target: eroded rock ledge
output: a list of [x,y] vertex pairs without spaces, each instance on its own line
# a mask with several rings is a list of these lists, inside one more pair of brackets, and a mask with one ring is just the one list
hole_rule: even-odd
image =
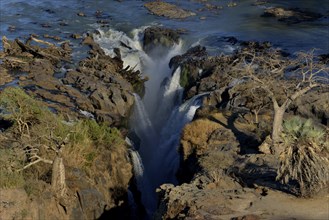
[[[272,111],[271,106],[265,106],[258,116],[256,124],[255,118],[250,112],[250,108],[257,104],[257,98],[253,100],[256,96],[250,92],[250,84],[239,77],[236,66],[241,58],[241,53],[261,53],[272,49],[270,43],[248,42],[239,42],[236,38],[234,42],[238,44],[240,49],[230,55],[209,56],[205,48],[200,46],[189,49],[186,53],[172,58],[169,65],[176,69],[179,65],[182,69],[180,83],[185,89],[184,97],[186,100],[196,95],[208,92],[209,94],[203,100],[203,107],[198,109],[193,121],[185,126],[182,132],[179,150],[181,159],[181,164],[177,175],[180,185],[164,184],[157,190],[159,197],[159,206],[154,218],[159,219],[277,219],[298,217],[307,218],[325,218],[323,202],[328,194],[318,197],[314,200],[299,200],[294,196],[288,193],[291,189],[276,181],[277,171],[279,164],[278,158],[270,154],[268,148],[271,125]],[[328,87],[317,90],[312,90],[302,98],[296,100],[287,111],[287,118],[297,115],[312,119],[321,127],[328,130],[328,114],[329,94]],[[310,206],[318,207],[311,212],[302,210]],[[278,56],[286,57],[290,55],[281,51]],[[291,212],[290,207],[298,208],[299,212]]]
[[130,110],[134,102],[133,92],[142,93],[144,85],[144,79],[142,79],[139,72],[127,69],[123,69],[123,62],[120,57],[120,54],[114,58],[107,56],[104,52],[93,40],[90,35],[83,42],[91,47],[90,53],[89,57],[79,62],[76,68],[70,68],[64,72],[60,73],[63,77],[56,77],[56,73],[60,72],[63,62],[69,62],[71,49],[67,43],[62,44],[60,48],[53,45],[46,45],[47,47],[25,44],[19,40],[9,41],[4,37],[3,40],[4,48],[2,70],[4,75],[3,80],[10,76],[19,79],[18,84],[22,87],[45,100],[47,105],[53,108],[57,111],[80,117],[82,111],[94,116],[98,121],[105,122],[111,125],[119,126],[129,116]]
[[[35,98],[40,105],[47,106],[52,112],[63,116],[60,120],[67,126],[79,125],[88,118],[95,118],[99,124],[108,124],[100,128],[90,121],[88,126],[95,126],[90,129],[101,129],[96,131],[77,130],[68,132],[76,132],[78,143],[82,137],[88,141],[77,148],[65,151],[64,159],[67,193],[64,197],[54,197],[49,181],[49,176],[52,172],[51,165],[41,163],[31,167],[24,175],[36,175],[34,180],[31,176],[23,177],[16,173],[21,178],[25,178],[24,189],[1,189],[1,202],[0,211],[4,218],[61,219],[94,219],[111,216],[118,214],[112,210],[120,210],[119,213],[125,213],[129,216],[128,205],[127,189],[132,177],[132,167],[128,153],[128,149],[119,130],[112,127],[118,127],[123,133],[126,127],[125,120],[129,117],[134,101],[133,92],[142,92],[145,80],[141,78],[139,72],[123,68],[123,62],[118,51],[117,57],[111,58],[94,42],[92,36],[87,36],[83,43],[90,46],[89,56],[81,61],[75,66],[70,59],[72,50],[67,42],[57,46],[32,36],[25,44],[18,39],[11,41],[4,37],[2,41],[4,50],[1,54],[2,62],[0,66],[1,92],[7,87],[19,87]],[[15,167],[8,166],[8,160],[26,163],[30,163],[30,154],[26,152],[26,146],[31,146],[36,148],[40,154],[50,159],[55,155],[45,153],[49,147],[44,149],[40,147],[42,142],[46,138],[42,132],[36,133],[19,134],[12,128],[13,124],[0,118],[2,124],[8,123],[8,127],[1,127],[0,138],[1,142],[0,149],[3,157],[1,161],[1,173],[5,172],[8,178],[12,175],[16,175]],[[93,138],[88,132],[110,132],[104,127],[111,126],[113,142],[110,146],[105,146]],[[27,126],[36,126],[31,123]],[[52,141],[52,136],[48,139]]]

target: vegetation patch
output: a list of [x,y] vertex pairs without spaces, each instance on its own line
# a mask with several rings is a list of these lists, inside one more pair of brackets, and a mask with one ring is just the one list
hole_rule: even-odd
[[300,187],[298,193],[302,196],[310,196],[318,191],[328,183],[329,173],[329,161],[328,159],[329,151],[328,141],[324,130],[314,125],[311,120],[304,120],[298,117],[294,117],[283,124],[283,132],[282,137],[284,141],[284,151],[281,153],[280,158],[281,165],[277,173],[277,179],[286,184],[290,183],[292,181],[296,181]]
[[87,173],[91,174],[96,165],[97,158],[105,151],[110,151],[115,148],[121,148],[125,149],[125,143],[119,130],[108,126],[104,124],[99,124],[95,121],[90,119],[86,119],[75,121],[66,121],[63,116],[53,113],[39,101],[28,95],[20,88],[7,88],[0,93],[0,115],[5,119],[12,122],[12,126],[4,132],[0,134],[3,138],[7,137],[16,140],[8,145],[4,143],[0,143],[0,151],[1,155],[0,162],[1,167],[0,171],[1,177],[0,184],[0,188],[5,188],[24,187],[29,194],[40,194],[31,186],[41,182],[48,183],[52,182],[52,165],[57,157],[63,158],[66,166],[82,169]]
[[186,88],[189,84],[189,75],[188,68],[184,66],[182,68],[180,79],[180,86],[184,88]]

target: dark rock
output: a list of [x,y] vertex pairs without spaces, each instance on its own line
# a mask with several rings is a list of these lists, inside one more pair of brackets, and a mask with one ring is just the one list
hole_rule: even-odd
[[15,32],[16,30],[16,26],[10,25],[7,30],[10,32]]
[[249,214],[250,215],[246,215],[238,217],[231,218],[231,220],[259,220],[262,218],[257,215]]
[[329,64],[329,54],[321,54],[320,56],[319,54],[320,60],[321,62],[325,64]]
[[169,63],[170,68],[176,68],[184,63],[188,62],[191,60],[195,61],[204,58],[208,55],[206,51],[206,48],[199,45],[186,50],[188,51],[182,55],[179,55],[172,58]]
[[291,107],[291,109],[295,114],[300,115],[306,118],[310,118],[319,123],[321,123],[326,126],[328,126],[329,124],[329,91],[323,90],[325,91],[322,90],[318,91],[312,91],[308,93],[302,97],[297,99],[293,104]]
[[55,14],[55,11],[51,9],[45,9],[44,11],[50,14]]
[[51,28],[51,25],[48,23],[44,23],[40,25],[44,28]]
[[95,13],[95,17],[99,19],[109,19],[112,17],[110,15],[100,10],[97,10]]
[[68,26],[68,23],[64,21],[60,21],[59,25],[62,26]]
[[103,11],[99,10],[98,9],[95,13],[95,15],[97,18],[101,18],[103,14]]
[[110,23],[109,20],[97,20],[97,23],[100,24],[104,25],[105,24],[109,24]]
[[160,47],[169,48],[179,43],[179,35],[177,31],[165,28],[157,27],[149,27],[144,31],[144,35],[143,44],[144,50],[148,52],[157,47]]
[[71,70],[67,72],[66,77],[62,80],[66,84],[71,84],[73,87],[86,94],[92,107],[86,102],[77,102],[81,109],[87,110],[94,114],[98,120],[106,122],[110,124],[120,124],[121,121],[129,116],[131,108],[134,102],[133,92],[138,88],[143,86],[144,82],[139,73],[131,70],[124,70],[122,60],[118,57],[111,58],[110,56],[105,55],[105,52],[93,40],[91,36],[87,36],[82,43],[91,46],[90,57],[79,62],[79,66],[75,71]]
[[103,195],[100,192],[93,188],[88,188],[90,189],[82,189],[78,191],[77,192],[79,198],[80,204],[85,216],[89,219],[97,219],[103,212],[106,205]]

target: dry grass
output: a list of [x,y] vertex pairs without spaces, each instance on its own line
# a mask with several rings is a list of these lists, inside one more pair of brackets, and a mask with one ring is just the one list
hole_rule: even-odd
[[211,121],[207,119],[199,119],[185,126],[182,133],[181,143],[184,150],[185,151],[184,156],[186,157],[191,154],[192,149],[196,149],[201,152],[205,149],[207,148],[207,142],[210,135],[213,131],[220,127],[218,123]]
[[104,124],[99,124],[93,120],[81,120],[69,123],[60,115],[54,114],[40,102],[27,95],[24,91],[18,88],[9,88],[4,90],[0,94],[0,107],[3,111],[1,113],[4,118],[13,122],[13,126],[6,131],[14,136],[18,144],[12,147],[10,152],[1,153],[0,163],[1,167],[1,184],[7,187],[5,184],[14,185],[20,185],[12,181],[16,178],[18,182],[21,174],[16,172],[29,163],[33,165],[23,170],[23,174],[26,181],[35,180],[42,180],[46,182],[50,182],[51,164],[40,163],[32,163],[37,161],[36,157],[31,156],[31,148],[37,156],[50,161],[54,160],[55,156],[55,149],[61,146],[62,154],[66,166],[82,169],[89,173],[95,168],[96,160],[104,152],[110,151],[115,148],[125,148],[125,143],[119,131],[115,128],[108,127]]

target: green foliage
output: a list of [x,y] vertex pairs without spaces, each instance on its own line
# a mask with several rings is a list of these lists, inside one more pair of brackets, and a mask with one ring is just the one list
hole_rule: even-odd
[[311,119],[309,119],[305,121],[303,120],[299,117],[295,117],[283,123],[283,131],[284,129],[283,139],[287,145],[296,142],[296,141],[301,142],[308,142],[310,141],[316,143],[319,148],[323,143],[325,134],[324,130],[319,128],[314,125]]
[[118,129],[109,127],[105,124],[100,124],[98,123],[94,120],[86,119],[88,120],[82,120],[77,123],[72,129],[73,129],[72,136],[71,140],[75,143],[77,144],[82,143],[86,141],[91,141],[97,146],[101,145],[103,146],[107,146],[119,144],[123,144],[124,140],[122,139],[120,131]]
[[105,124],[98,124],[95,120],[87,119],[85,120],[81,120],[79,121],[71,127],[69,142],[65,149],[64,154],[68,159],[69,165],[77,167],[81,167],[85,169],[90,169],[97,158],[102,152],[102,150],[107,150],[111,148],[118,147],[123,147],[125,142],[124,141],[119,130],[115,128],[111,128]]
[[2,91],[0,97],[0,102],[1,116],[8,120],[13,121],[18,131],[21,135],[30,133],[30,127],[34,124],[38,123],[38,119],[42,118],[45,115],[49,114],[49,110],[41,105],[40,102],[37,101],[24,92],[22,89],[15,87],[10,87]]
[[325,131],[317,127],[309,120],[304,121],[300,118],[296,117],[285,122],[283,126],[283,133],[282,137],[284,141],[284,150],[280,156],[280,167],[277,173],[277,180],[287,184],[291,180],[297,181],[299,185],[299,194],[302,196],[310,196],[328,183],[329,165],[327,146],[325,139]]
[[23,161],[23,159],[19,153],[14,151],[13,149],[6,149],[0,148],[0,188],[15,188],[22,187],[24,183],[24,179],[22,174],[15,171],[22,165]]
[[182,69],[180,79],[180,86],[184,88],[189,85],[189,73],[187,68],[186,67],[182,67]]
[[[1,116],[15,123],[11,129],[5,132],[13,134],[18,143],[9,150],[2,150],[0,147],[0,168],[7,168],[1,171],[1,181],[0,186],[6,187],[10,186],[21,185],[20,174],[15,171],[34,161],[36,157],[31,156],[31,148],[40,157],[44,159],[51,160],[55,159],[55,150],[64,143],[65,145],[62,150],[62,155],[66,163],[65,165],[85,169],[92,169],[98,157],[103,151],[115,147],[124,147],[124,141],[119,130],[110,127],[104,124],[99,124],[94,120],[80,120],[73,122],[66,122],[62,116],[53,113],[39,101],[34,99],[28,95],[21,88],[7,88],[0,93],[0,100]],[[47,165],[43,163],[37,163],[24,170],[24,177],[27,181],[32,180],[44,179],[51,171],[51,165]],[[35,194],[33,189],[27,185],[25,188],[33,194]]]

